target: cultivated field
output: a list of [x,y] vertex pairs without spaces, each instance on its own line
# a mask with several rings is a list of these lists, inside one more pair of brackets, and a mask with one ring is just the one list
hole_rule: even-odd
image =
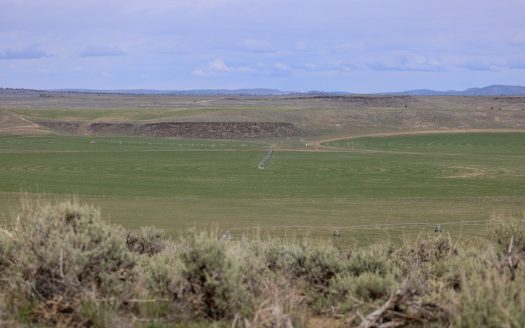
[[[256,168],[268,149],[265,143],[248,141],[190,140],[117,137],[27,136],[0,136],[0,170],[1,190],[0,203],[3,211],[16,208],[19,191],[57,195],[76,195],[83,201],[99,206],[112,222],[135,229],[148,223],[175,233],[194,226],[203,228],[214,226],[231,230],[233,234],[250,233],[253,227],[260,227],[265,231],[301,236],[305,233],[329,238],[337,227],[344,237],[355,238],[361,241],[399,231],[389,226],[354,227],[359,225],[402,224],[403,234],[418,234],[422,229],[434,231],[434,226],[409,226],[404,223],[425,223],[430,224],[486,220],[495,215],[522,215],[525,202],[525,133],[462,133],[359,138],[325,143],[318,150],[276,149],[264,170]],[[478,223],[475,227],[466,225],[463,234],[480,234],[484,226]],[[456,233],[458,225],[449,231]]]
[[[485,221],[496,216],[523,216],[525,197],[525,99],[517,97],[379,97],[366,96],[256,97],[202,97],[71,94],[4,91],[0,96],[0,213],[16,210],[21,191],[29,193],[29,197],[77,197],[82,201],[99,206],[106,217],[131,229],[151,224],[176,234],[190,227],[228,229],[236,236],[257,231],[294,237],[306,235],[331,237],[337,229],[341,233],[341,240],[366,243],[388,235],[417,234],[424,230],[433,233],[437,224],[442,224],[445,231],[466,236],[485,234]],[[151,138],[142,135],[183,135],[195,127],[213,139]],[[284,137],[263,137],[275,134],[272,128],[289,125]],[[257,168],[271,145],[274,152],[263,170]],[[216,139],[222,134],[233,136],[230,140]],[[179,122],[194,122],[180,128]]]

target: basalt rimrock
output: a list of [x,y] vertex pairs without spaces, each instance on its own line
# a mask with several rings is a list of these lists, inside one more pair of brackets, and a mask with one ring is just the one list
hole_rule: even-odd
[[289,137],[303,135],[302,131],[290,123],[282,122],[161,122],[140,124],[111,122],[96,122],[88,124],[82,124],[74,122],[46,121],[48,122],[37,122],[43,126],[62,132],[95,135],[125,135],[155,137],[179,137],[202,138],[255,138],[278,137]]

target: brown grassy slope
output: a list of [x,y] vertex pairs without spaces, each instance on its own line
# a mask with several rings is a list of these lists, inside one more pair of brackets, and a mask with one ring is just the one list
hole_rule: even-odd
[[[400,96],[346,96],[292,97],[288,96],[270,97],[242,97],[220,96],[208,97],[88,94],[55,94],[50,97],[42,97],[34,93],[24,94],[0,94],[0,128],[4,128],[2,121],[6,117],[5,113],[18,114],[32,121],[46,120],[73,121],[85,124],[91,122],[226,122],[234,121],[283,122],[291,123],[307,132],[310,136],[343,136],[377,132],[445,129],[522,129],[525,125],[525,97],[422,97]],[[86,130],[79,129],[80,134]]]

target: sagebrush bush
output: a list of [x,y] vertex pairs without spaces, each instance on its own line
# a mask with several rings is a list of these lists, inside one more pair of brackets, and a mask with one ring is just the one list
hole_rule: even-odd
[[0,288],[2,285],[3,281],[2,277],[4,272],[8,267],[10,262],[10,258],[13,256],[11,248],[12,248],[12,235],[9,231],[4,229],[0,226]]
[[389,275],[384,276],[374,273],[366,272],[357,277],[350,279],[348,287],[349,291],[355,298],[366,301],[372,301],[386,297],[393,291],[396,284],[394,278]]
[[385,275],[394,271],[395,269],[392,264],[391,255],[388,247],[381,245],[375,245],[369,248],[356,250],[349,255],[348,269],[354,276],[358,276],[364,273],[375,273],[381,275]]
[[355,309],[364,302],[371,304],[384,301],[399,285],[391,274],[383,275],[370,272],[365,272],[358,276],[351,274],[340,275],[333,279],[330,289],[330,301],[332,306],[336,308],[338,313],[344,313]]
[[163,249],[165,245],[165,238],[164,231],[150,226],[145,226],[147,227],[142,227],[139,231],[135,231],[127,232],[126,239],[126,244],[129,250],[137,253],[142,255],[144,254],[150,256],[154,255],[158,253]]
[[124,239],[113,227],[103,222],[98,211],[88,206],[81,206],[69,201],[55,206],[45,205],[36,205],[25,207],[12,231],[11,261],[6,273],[9,281],[5,289],[6,297],[15,310],[25,308],[29,319],[58,325],[63,324],[72,325],[89,322],[89,318],[84,317],[80,310],[83,303],[94,302],[98,299],[109,298],[108,305],[117,308],[133,296],[133,286],[136,274],[135,269],[136,259],[126,248]]
[[523,286],[525,279],[525,270],[519,270],[513,280],[507,267],[501,265],[498,254],[494,248],[483,248],[482,253],[478,252],[478,256],[465,257],[462,261],[463,266],[460,270],[462,289],[458,292],[448,294],[448,303],[453,305],[454,318],[452,318],[453,326],[460,327],[523,327],[525,320],[525,290]]
[[302,247],[302,252],[297,255],[296,260],[291,269],[294,275],[298,278],[304,279],[311,287],[319,290],[320,291],[325,291],[332,278],[340,273],[344,270],[346,258],[341,255],[341,252],[332,246],[324,245],[314,247]]
[[500,254],[507,254],[511,240],[512,239],[513,252],[525,255],[525,223],[521,220],[513,218],[508,218],[504,220],[495,220],[491,225],[492,229],[492,237],[497,245]]
[[413,241],[409,240],[405,240],[401,246],[393,252],[393,258],[395,262],[395,266],[402,276],[408,275],[416,271],[421,271],[421,273],[427,275],[435,273],[436,266],[439,267],[442,262],[457,255],[457,250],[450,239],[443,236],[437,236],[439,237],[424,238]]
[[249,296],[241,283],[244,279],[241,264],[234,258],[228,255],[226,241],[214,239],[205,234],[192,234],[185,240],[186,245],[180,252],[180,259],[183,265],[182,270],[182,277],[187,281],[188,287],[184,292],[184,297],[188,298],[193,310],[197,316],[201,315],[206,318],[215,319],[232,318],[239,312]]
[[168,298],[172,300],[176,300],[182,297],[185,289],[182,274],[184,266],[178,254],[178,247],[174,245],[170,245],[155,255],[143,261],[142,264],[144,272],[144,278],[147,285],[146,287],[152,295],[155,295],[162,298]]
[[302,251],[299,245],[280,242],[276,240],[268,240],[270,241],[252,243],[253,253],[257,256],[262,258],[266,267],[273,272],[292,272],[296,262]]

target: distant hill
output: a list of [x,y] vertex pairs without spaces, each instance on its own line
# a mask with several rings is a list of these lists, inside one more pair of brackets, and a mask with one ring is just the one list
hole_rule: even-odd
[[309,91],[305,92],[289,91],[284,91],[276,89],[255,88],[253,89],[205,89],[183,90],[166,90],[144,89],[124,89],[106,90],[84,89],[60,89],[48,90],[46,91],[59,92],[69,92],[92,93],[102,93],[125,94],[159,95],[178,95],[201,96],[233,95],[244,96],[268,96],[291,95],[297,94],[298,95],[348,95],[351,93],[340,91],[327,92],[323,91]]
[[253,95],[260,96],[285,95],[295,93],[288,91],[283,91],[274,89],[255,88],[257,89],[206,89],[184,90],[165,90],[143,89],[127,89],[105,90],[83,89],[68,89],[50,90],[48,91],[71,92],[96,93],[106,93],[129,94],[156,95],[179,95],[202,96],[229,95]]
[[472,88],[468,89],[463,92],[464,95],[480,95],[493,96],[502,95],[506,96],[517,95],[525,95],[525,87],[521,86],[513,86],[497,85],[494,85],[481,88]]
[[[308,96],[347,96],[354,94],[342,91],[310,91],[306,92],[288,91],[284,91],[276,89],[259,88],[249,89],[205,89],[183,90],[166,90],[144,89],[120,89],[108,90],[86,89],[58,89],[38,90],[24,89],[0,88],[0,93],[37,93],[46,92],[51,93],[55,92],[68,93],[87,93],[110,94],[158,95],[205,96],[277,96],[287,95]],[[391,92],[375,93],[370,95],[397,95],[420,96],[525,96],[525,86],[492,85],[479,88],[471,88],[460,91],[455,90],[439,91],[427,89],[420,89],[397,92]]]
[[439,91],[424,89],[411,90],[402,92],[386,93],[385,94],[407,95],[418,96],[525,96],[525,87],[523,86],[493,85],[479,88],[471,88],[461,91],[450,90],[446,91]]

